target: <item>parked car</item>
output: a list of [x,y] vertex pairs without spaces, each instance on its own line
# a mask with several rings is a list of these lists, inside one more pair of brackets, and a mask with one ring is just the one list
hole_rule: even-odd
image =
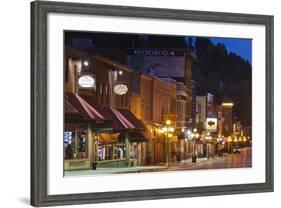
[[233,153],[236,154],[236,153],[240,153],[241,151],[239,146],[235,146],[233,149]]

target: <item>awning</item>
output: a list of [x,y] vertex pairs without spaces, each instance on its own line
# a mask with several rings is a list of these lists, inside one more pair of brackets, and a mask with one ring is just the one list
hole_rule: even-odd
[[65,119],[72,120],[78,120],[76,119],[83,120],[91,120],[95,119],[99,120],[103,120],[104,118],[100,113],[86,102],[77,94],[65,92],[64,97],[64,109]]
[[145,130],[145,126],[143,122],[134,115],[130,110],[122,109],[120,110],[118,110],[122,115],[124,119],[125,119],[131,124],[128,126],[133,127],[133,129],[141,130]]
[[133,142],[135,141],[136,142],[146,142],[147,140],[143,133],[141,132],[133,132],[129,133],[129,140]]
[[188,97],[187,92],[183,91],[184,90],[180,90],[176,92],[176,95],[185,96],[183,97]]
[[145,127],[141,120],[137,119],[133,113],[129,110],[120,110],[108,107],[102,105],[97,103],[95,99],[91,96],[85,95],[80,95],[83,100],[85,101],[91,106],[98,111],[102,115],[104,120],[111,120],[112,122],[112,126],[114,131],[135,130],[143,130],[146,128]]
[[[128,133],[128,138],[130,142],[147,142],[147,139],[143,133],[144,132],[135,131],[137,132],[132,132]],[[121,133],[119,136],[119,140],[123,140],[124,142],[125,138],[125,133]]]
[[151,139],[155,139],[156,138],[154,134],[152,133],[146,128],[146,130],[141,133],[146,137],[144,138]]
[[163,127],[163,124],[158,123],[154,122],[153,121],[153,125],[157,127]]

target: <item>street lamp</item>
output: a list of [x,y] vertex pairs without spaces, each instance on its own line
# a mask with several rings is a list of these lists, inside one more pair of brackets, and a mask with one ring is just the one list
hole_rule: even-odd
[[162,129],[163,134],[164,132],[165,142],[165,148],[166,162],[166,166],[168,167],[170,166],[169,161],[170,163],[169,158],[169,138],[173,137],[172,136],[173,131],[174,133],[174,128],[170,126],[171,124],[171,120],[166,120],[166,127],[165,125]]
[[191,135],[193,142],[193,148],[192,159],[192,163],[196,163],[196,159],[195,148],[195,138],[199,138],[199,134],[195,132],[197,132],[197,131],[196,127],[194,130],[193,128],[193,133],[191,133]]
[[232,142],[232,138],[229,136],[227,140],[228,144],[228,153],[230,153],[230,143]]
[[186,160],[188,158],[188,154],[190,154],[190,148],[187,148],[189,147],[188,144],[189,143],[190,145],[189,141],[191,141],[193,136],[192,137],[192,132],[189,130],[186,131],[187,139],[186,141],[189,142],[185,145],[187,145],[186,152]]
[[222,149],[223,151],[222,145],[224,144],[223,139],[223,138],[220,134],[217,139],[217,149],[218,155],[220,158],[223,154]]
[[206,156],[208,160],[209,158],[209,148],[210,140],[213,138],[210,136],[210,132],[207,132],[207,136],[205,137],[206,141]]
[[236,146],[238,146],[238,141],[237,137],[235,137],[234,142],[236,142]]

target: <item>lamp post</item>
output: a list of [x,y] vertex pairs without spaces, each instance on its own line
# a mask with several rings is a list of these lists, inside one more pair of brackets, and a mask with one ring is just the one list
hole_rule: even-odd
[[193,133],[191,135],[193,141],[193,145],[192,158],[192,163],[196,163],[196,159],[195,146],[195,139],[198,138],[199,138],[199,134],[197,133],[197,129],[195,129],[197,128],[193,129]]
[[210,132],[207,132],[207,136],[205,137],[206,141],[206,156],[208,160],[209,158],[209,150],[210,140],[213,138],[210,136]]
[[222,145],[224,144],[223,139],[223,138],[220,134],[217,139],[217,146],[218,144],[217,148],[217,152],[219,157],[221,157],[223,155],[222,150]]
[[[186,131],[187,137],[187,142],[191,141],[192,139],[192,132],[189,130]],[[189,145],[189,148],[185,149],[188,151],[186,151],[186,155],[190,154],[190,147]],[[185,158],[188,159],[188,157]],[[190,145],[190,143],[188,144]]]
[[236,144],[236,146],[238,146],[238,142],[237,135],[234,140],[234,141]]
[[163,134],[164,132],[165,142],[165,149],[166,163],[166,167],[169,167],[170,166],[169,153],[169,138],[172,137],[172,133],[174,132],[174,128],[172,127],[171,126],[171,122],[170,120],[166,120],[165,124],[166,124],[162,129]]
[[232,138],[229,136],[227,141],[228,143],[228,153],[230,153],[230,143],[232,142]]

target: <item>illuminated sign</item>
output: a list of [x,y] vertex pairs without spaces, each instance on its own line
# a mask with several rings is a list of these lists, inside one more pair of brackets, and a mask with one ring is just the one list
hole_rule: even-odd
[[90,89],[94,88],[95,90],[96,86],[96,80],[94,76],[92,75],[83,75],[79,77],[78,80],[78,84],[80,88],[86,88]]
[[216,132],[217,130],[217,118],[207,118],[206,121],[206,130],[210,131],[211,132]]
[[179,50],[161,49],[129,49],[128,51],[127,49],[127,54],[134,55],[152,56],[184,56],[184,54],[183,50]]
[[184,50],[158,49],[152,48],[148,48],[144,49],[140,48],[138,49],[128,49],[127,52],[126,63],[127,65],[140,71],[154,76],[165,77],[184,77],[185,69],[185,54]]
[[117,84],[113,87],[115,88],[113,89],[115,94],[120,95],[126,94],[128,91],[128,87],[124,84]]

